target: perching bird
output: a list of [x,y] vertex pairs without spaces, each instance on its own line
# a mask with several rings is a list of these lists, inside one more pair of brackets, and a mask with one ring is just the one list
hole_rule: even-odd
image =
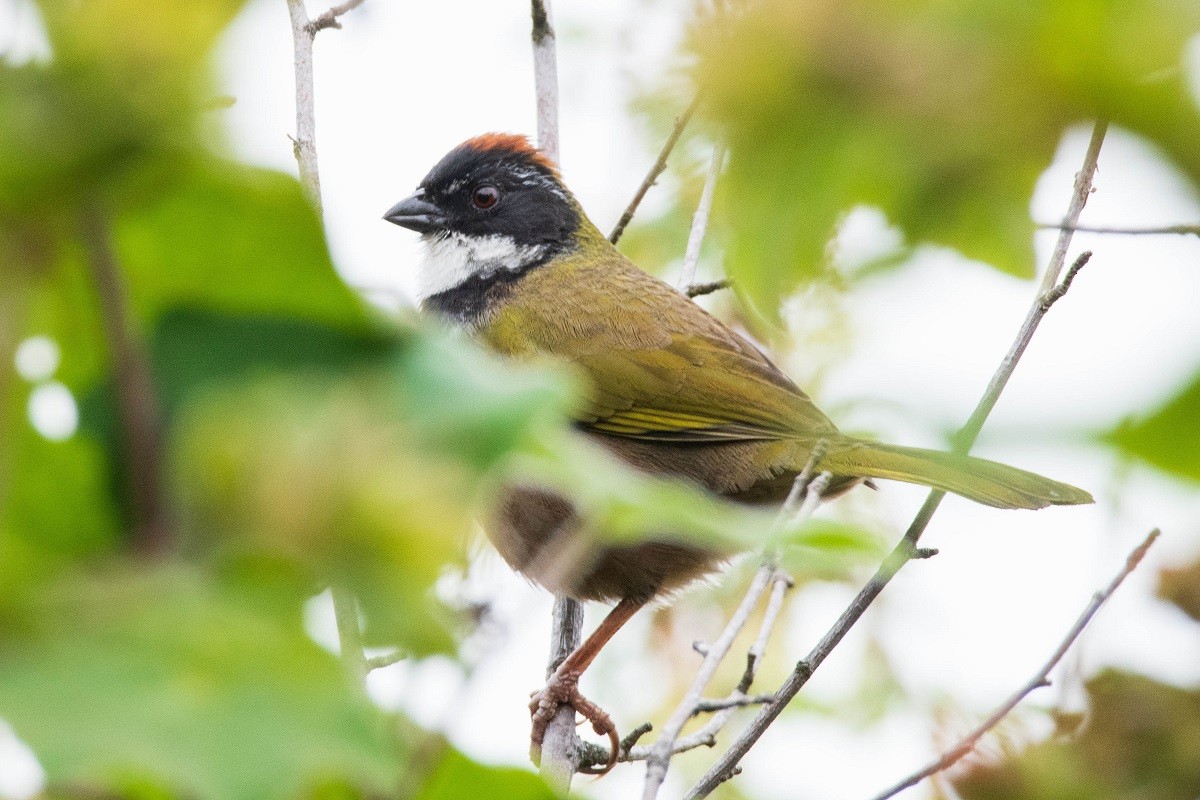
[[[421,233],[427,252],[416,278],[422,307],[466,328],[497,351],[514,357],[553,356],[574,364],[590,381],[586,408],[577,425],[630,465],[650,473],[685,478],[726,499],[751,504],[781,503],[820,441],[828,447],[818,466],[833,476],[825,495],[834,496],[869,478],[892,479],[939,488],[993,507],[1030,509],[1092,502],[1088,492],[1010,466],[962,455],[876,443],[843,435],[812,401],[756,347],[675,289],[644,272],[622,255],[586,216],[551,161],[520,135],[488,134],[467,141],[447,154],[426,176],[415,193],[388,210],[384,219]],[[617,758],[618,740],[609,716],[577,691],[578,679],[607,641],[645,603],[715,569],[729,555],[692,547],[669,538],[603,548],[562,575],[561,560],[553,557],[579,522],[569,501],[546,490],[515,485],[507,490],[487,528],[492,541],[510,566],[554,591],[585,600],[619,601],[595,632],[565,660],[531,704],[534,753],[559,705],[569,703],[613,743],[607,772]]]

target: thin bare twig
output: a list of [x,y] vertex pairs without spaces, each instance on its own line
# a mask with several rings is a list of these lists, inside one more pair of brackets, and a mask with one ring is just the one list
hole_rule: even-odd
[[556,38],[553,26],[550,0],[531,0],[532,38],[536,96],[538,143],[540,149],[556,164],[560,162],[559,117],[559,99],[556,52]]
[[684,293],[690,298],[706,295],[730,287],[730,282],[727,278],[715,281],[688,285]]
[[775,695],[769,694],[745,695],[732,694],[726,697],[717,699],[703,699],[698,702],[693,709],[694,715],[704,714],[731,708],[738,708],[764,704],[771,701]]
[[711,163],[697,208],[694,214],[679,278],[677,286],[690,291],[694,281],[710,213],[716,184],[724,161],[725,149],[721,144],[714,145]]
[[1043,296],[1042,303],[1043,312],[1047,310],[1067,293],[1081,269],[1088,263],[1093,255],[1092,251],[1083,251],[1075,260],[1062,282],[1052,288]]
[[[716,743],[716,737],[737,708],[768,703],[774,695],[747,695],[782,607],[783,595],[793,584],[791,577],[779,569],[771,569],[772,563],[769,557],[753,580],[739,610],[745,605],[751,593],[756,601],[762,593],[758,580],[767,573],[771,589],[771,595],[754,643],[748,652],[746,670],[734,691],[724,698],[701,698],[694,703],[690,716],[716,712],[716,716],[693,734],[677,737],[671,745],[670,756],[701,747],[713,747]],[[641,737],[652,730],[650,723],[645,723],[634,730],[621,741],[618,760],[624,762],[647,760],[655,754],[655,746],[635,746]],[[581,743],[580,758],[582,768],[605,763],[608,758],[608,749],[589,743]],[[697,641],[693,646],[699,653],[707,658],[719,645],[720,641],[712,646]]]
[[687,107],[676,119],[672,129],[657,158],[614,227],[609,237],[610,242],[614,244],[618,242],[646,194],[666,168],[668,157],[673,150],[701,101],[701,95],[698,91]]
[[365,0],[345,0],[347,1],[333,6],[323,13],[309,22],[306,28],[313,34],[327,28],[341,28],[340,17],[362,5]]
[[785,594],[795,584],[790,575],[777,569],[772,579],[772,590],[756,640],[747,653],[747,662],[746,667],[735,693],[725,700],[751,700],[745,694],[750,689],[760,664],[765,654],[769,639],[782,608]]
[[817,467],[826,454],[829,446],[829,440],[823,437],[814,446],[805,465],[794,481],[785,500],[780,509],[779,520],[781,524],[787,517],[800,512],[803,503],[807,501],[810,494],[810,484],[816,474]]
[[108,215],[97,205],[80,214],[80,234],[98,296],[104,337],[112,364],[127,488],[133,516],[133,547],[144,555],[163,555],[171,543],[171,519],[162,483],[163,453],[162,420],[148,356],[131,317],[122,273],[112,246]]
[[[774,701],[766,705],[728,750],[686,795],[684,800],[696,800],[708,796],[718,785],[732,776],[739,762],[854,625],[900,569],[920,553],[917,543],[945,495],[944,491],[932,490],[901,540],[831,628],[806,657],[795,665],[792,673],[780,688]],[[1099,154],[1107,128],[1107,121],[1097,121],[1081,169],[1077,174],[1073,193],[1060,235],[1038,292],[1016,337],[971,416],[955,438],[955,451],[965,453],[970,449],[1049,307],[1044,301],[1057,287],[1075,226],[1091,191]]]
[[296,134],[293,140],[293,152],[298,164],[300,180],[319,215],[323,212],[315,134],[315,114],[313,64],[313,43],[316,32],[328,28],[341,28],[339,17],[361,5],[366,0],[350,0],[334,6],[313,20],[309,21],[303,0],[287,0],[293,37],[296,105]]
[[293,151],[298,165],[300,180],[311,202],[319,215],[323,212],[315,137],[315,113],[313,71],[313,47],[314,32],[308,19],[303,0],[287,0],[293,36],[296,107],[296,134],[293,140]]
[[1161,533],[1155,528],[1128,556],[1123,567],[1104,589],[1095,593],[1090,601],[1051,657],[1027,683],[1015,692],[984,721],[939,758],[905,778],[892,787],[877,795],[873,800],[886,800],[915,785],[924,779],[948,768],[973,751],[983,737],[1032,692],[1038,688],[1049,685],[1049,674],[1064,656],[1103,605],[1114,593],[1124,580],[1140,563],[1148,550]]
[[1194,235],[1200,237],[1200,224],[1183,224],[1142,228],[1095,226],[1081,226],[1077,225],[1069,227],[1062,223],[1038,223],[1037,227],[1043,229],[1102,234],[1131,235]]

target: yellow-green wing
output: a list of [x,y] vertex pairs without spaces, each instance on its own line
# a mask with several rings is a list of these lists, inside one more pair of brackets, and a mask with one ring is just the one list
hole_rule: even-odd
[[591,382],[588,407],[578,420],[583,427],[602,433],[643,440],[682,442],[739,441],[807,437],[833,431],[835,427],[784,374],[752,345],[680,293],[638,269],[616,252],[601,260],[572,257],[529,272],[481,332],[497,349],[514,354],[547,353],[579,366]]

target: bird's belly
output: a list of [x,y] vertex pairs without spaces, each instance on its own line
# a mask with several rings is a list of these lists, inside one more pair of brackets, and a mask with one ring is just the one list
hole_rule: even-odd
[[716,569],[731,554],[699,548],[673,541],[667,536],[633,544],[614,546],[598,545],[585,532],[572,505],[559,495],[534,487],[511,486],[505,489],[485,527],[492,542],[508,564],[534,582],[554,592],[584,600],[610,601],[625,598],[645,600],[674,591]]
[[[557,494],[530,486],[510,486],[504,491],[485,529],[506,562],[531,580],[555,592],[583,599],[610,600],[628,597],[646,599],[671,592],[712,571],[733,554],[694,547],[671,537],[669,533],[634,544],[614,546],[598,545],[587,535],[570,502]],[[785,466],[793,456],[793,443],[764,441],[703,444],[677,444],[642,441],[598,434],[594,438],[628,464],[646,473],[686,478],[717,495],[748,504],[778,504],[787,496],[797,470]],[[859,479],[833,479],[828,496],[850,489]]]

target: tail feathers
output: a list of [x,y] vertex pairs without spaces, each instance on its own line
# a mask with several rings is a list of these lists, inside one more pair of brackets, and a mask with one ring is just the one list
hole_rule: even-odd
[[1074,505],[1094,502],[1092,496],[1084,490],[1026,471],[984,459],[946,452],[879,444],[856,440],[848,440],[833,445],[818,467],[836,474],[897,480],[941,489],[989,506],[1008,509],[1037,509],[1052,505]]

